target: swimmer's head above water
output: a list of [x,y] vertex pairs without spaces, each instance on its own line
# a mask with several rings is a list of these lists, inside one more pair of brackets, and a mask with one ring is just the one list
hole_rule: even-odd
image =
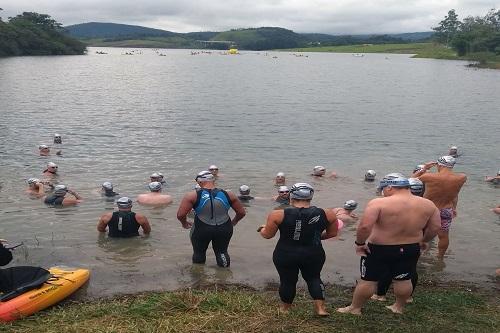
[[376,172],[373,170],[367,170],[365,174],[365,181],[374,181],[376,176]]
[[161,175],[157,172],[155,172],[151,174],[150,177],[151,182],[156,182],[160,181],[160,179]]
[[245,185],[241,185],[239,188],[239,191],[241,195],[248,195],[250,194],[250,190],[249,186]]
[[58,165],[52,162],[48,162],[47,165],[47,169],[46,171],[50,173],[54,174],[56,173],[58,169]]
[[455,157],[458,153],[458,147],[456,146],[451,146],[449,150],[449,155],[450,155]]
[[109,192],[113,191],[113,184],[111,182],[107,181],[102,184],[102,189],[107,192]]
[[456,159],[452,156],[446,155],[448,156],[443,156],[439,157],[437,161],[438,167],[444,167],[452,169],[454,166],[456,162]]
[[304,200],[308,201],[312,200],[314,193],[314,189],[310,184],[306,183],[295,183],[290,189],[290,199],[297,200]]
[[56,185],[54,188],[54,195],[60,197],[64,197],[68,191],[68,187],[65,185],[59,184],[61,185]]
[[349,200],[344,203],[343,208],[346,210],[351,211],[356,209],[358,204],[355,200]]
[[278,172],[276,175],[275,179],[275,183],[278,184],[284,184],[285,182],[285,173],[283,172]]
[[131,199],[127,197],[121,197],[116,201],[117,205],[120,210],[127,210],[131,209],[133,204]]
[[219,169],[216,165],[210,165],[208,169],[210,173],[212,173],[213,176],[217,176]]
[[313,175],[316,176],[324,176],[326,172],[326,168],[323,166],[315,166],[313,169]]
[[31,187],[35,186],[38,183],[40,183],[40,180],[37,178],[29,178],[27,181],[28,185]]
[[60,144],[62,143],[62,139],[61,135],[56,133],[55,135],[54,133],[54,143],[56,144]]
[[151,192],[160,192],[162,188],[162,186],[160,182],[155,181],[148,184],[148,188],[149,188]]

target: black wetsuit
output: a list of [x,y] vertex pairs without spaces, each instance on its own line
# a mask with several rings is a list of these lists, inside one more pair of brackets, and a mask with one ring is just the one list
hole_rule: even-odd
[[103,194],[105,197],[114,197],[119,195],[119,193],[115,192],[111,190],[112,191],[104,191]]
[[309,292],[312,298],[316,300],[324,300],[324,286],[320,278],[320,274],[325,261],[325,253],[321,243],[321,234],[326,229],[328,222],[324,210],[313,206],[307,208],[299,208],[293,207],[284,209],[284,217],[283,222],[279,225],[280,237],[273,254],[273,261],[280,277],[280,283],[279,294],[281,299],[284,303],[291,304],[295,296],[299,270],[307,284]]
[[239,195],[238,198],[242,203],[247,203],[254,199],[254,197],[249,195]]
[[57,196],[53,194],[48,196],[44,199],[44,203],[50,205],[59,206],[63,206],[64,196]]
[[135,212],[114,211],[111,220],[107,223],[108,229],[108,233],[109,237],[124,238],[139,236],[139,231],[140,225],[137,221],[135,217]]
[[230,267],[230,257],[228,253],[228,246],[233,233],[233,227],[228,212],[231,206],[228,194],[223,190],[215,188],[216,189],[201,189],[197,190],[197,199],[193,208],[195,212],[195,216],[194,223],[191,229],[191,241],[193,248],[193,255],[192,259],[193,263],[205,263],[206,259],[206,253],[209,243],[212,242],[212,246],[216,259],[217,265],[221,267]]

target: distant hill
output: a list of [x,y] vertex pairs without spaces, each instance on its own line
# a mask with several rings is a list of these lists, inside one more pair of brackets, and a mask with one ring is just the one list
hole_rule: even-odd
[[413,42],[431,37],[432,32],[424,32],[384,35],[334,35],[314,33],[296,33],[290,30],[278,27],[269,27],[238,29],[221,32],[200,32],[180,33],[131,25],[110,23],[89,22],[65,27],[70,35],[87,41],[91,46],[140,47],[167,48],[197,48],[226,49],[231,46],[247,50],[287,49],[310,46],[331,46],[361,44],[389,44]]
[[177,34],[169,31],[132,25],[110,23],[88,22],[90,23],[85,23],[67,26],[65,28],[71,36],[79,38],[106,38],[125,37],[123,36],[132,37],[158,36],[169,37]]

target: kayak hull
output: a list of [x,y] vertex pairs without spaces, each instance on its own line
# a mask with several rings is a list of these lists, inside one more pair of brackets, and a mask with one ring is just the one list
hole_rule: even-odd
[[85,269],[74,269],[55,267],[49,269],[52,276],[49,280],[44,283],[41,287],[31,290],[8,301],[4,302],[0,302],[0,320],[4,322],[13,321],[30,315],[57,303],[64,299],[73,293],[85,283],[89,279],[90,271]]

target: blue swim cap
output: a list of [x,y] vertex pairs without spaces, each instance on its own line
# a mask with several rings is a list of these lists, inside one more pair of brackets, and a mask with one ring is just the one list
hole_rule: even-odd
[[391,173],[385,176],[384,176],[382,180],[381,180],[378,188],[380,191],[384,188],[388,186],[395,187],[409,187],[410,185],[409,181],[408,180],[405,176],[400,173]]
[[290,197],[291,199],[302,200],[311,200],[313,197],[314,193],[314,189],[310,184],[306,183],[296,183],[291,187],[290,192]]

